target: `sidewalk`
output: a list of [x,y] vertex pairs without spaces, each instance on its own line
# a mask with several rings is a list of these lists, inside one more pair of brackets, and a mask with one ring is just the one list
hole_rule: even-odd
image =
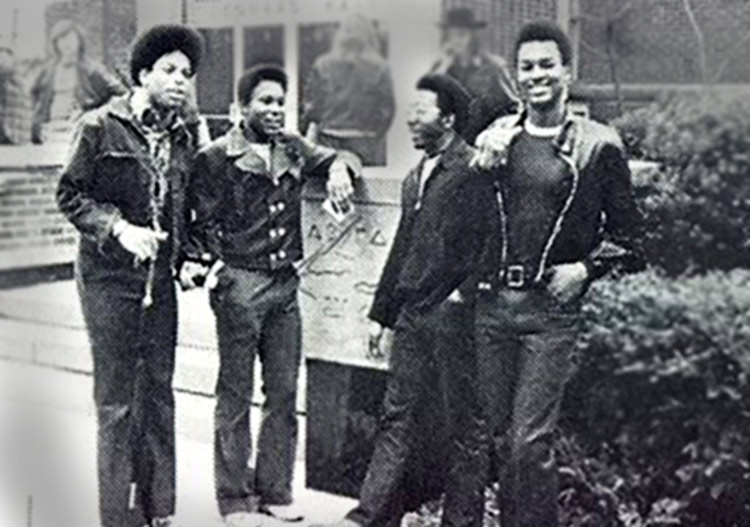
[[[0,527],[96,527],[98,523],[96,484],[96,426],[91,397],[92,385],[90,376],[4,360],[0,364]],[[177,525],[184,527],[211,527],[221,525],[213,496],[213,479],[211,435],[213,400],[204,396],[178,393],[176,398],[177,462]],[[306,514],[305,524],[336,521],[355,505],[354,500],[304,489],[304,443],[305,421],[301,418],[301,437],[295,480],[295,495]],[[32,523],[28,522],[28,495],[32,495]],[[260,412],[256,407],[251,418],[256,429]],[[278,527],[280,523],[268,518],[267,527]]]

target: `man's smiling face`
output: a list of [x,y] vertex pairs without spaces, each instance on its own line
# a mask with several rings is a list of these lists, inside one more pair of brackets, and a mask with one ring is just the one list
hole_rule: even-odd
[[563,64],[563,57],[555,41],[529,41],[520,45],[517,55],[517,78],[522,98],[527,104],[540,109],[555,107],[565,95],[571,80],[570,71],[567,65]]

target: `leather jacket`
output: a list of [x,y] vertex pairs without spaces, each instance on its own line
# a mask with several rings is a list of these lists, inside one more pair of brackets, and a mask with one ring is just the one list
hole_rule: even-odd
[[[566,263],[582,262],[587,266],[591,280],[601,277],[615,267],[627,272],[642,270],[646,265],[641,241],[643,234],[642,217],[635,203],[630,170],[622,142],[614,129],[598,122],[569,114],[558,136],[553,139],[557,154],[570,167],[567,194],[548,237],[539,261],[532,271],[534,282],[541,282],[550,266]],[[526,113],[499,118],[477,138],[478,157],[492,158],[496,161],[489,171],[495,186],[496,199],[492,204],[494,211],[487,229],[488,234],[480,268],[479,280],[486,286],[497,282],[499,272],[512,262],[507,261],[508,241],[505,235],[506,222],[503,186],[507,164],[507,152],[494,151],[488,154],[499,142],[493,141],[493,135],[503,134],[511,138],[508,149],[513,149],[513,139],[522,131]]]

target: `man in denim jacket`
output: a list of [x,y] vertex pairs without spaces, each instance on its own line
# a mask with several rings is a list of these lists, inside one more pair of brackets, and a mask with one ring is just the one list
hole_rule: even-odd
[[[216,318],[220,360],[214,428],[215,491],[220,512],[229,527],[259,526],[261,512],[285,521],[298,521],[302,518],[292,499],[292,483],[297,437],[296,400],[301,351],[301,323],[297,295],[299,280],[297,266],[303,257],[301,222],[301,193],[304,182],[314,175],[328,175],[328,191],[335,202],[344,202],[352,192],[351,174],[360,166],[356,157],[314,144],[284,129],[287,76],[280,67],[262,64],[244,73],[238,84],[237,94],[243,121],[200,152],[196,159],[190,195],[196,215],[190,233],[196,247],[201,247],[200,261],[212,268],[206,280]],[[256,356],[260,356],[265,399],[254,472],[248,469],[252,446],[249,424]]]
[[179,116],[202,55],[202,39],[196,31],[180,26],[157,26],[145,33],[135,44],[130,62],[132,79],[136,87],[130,95],[117,98],[82,118],[68,161],[62,171],[57,194],[59,208],[81,233],[76,269],[76,277],[94,362],[94,392],[98,421],[98,474],[101,523],[102,527],[169,526],[175,507],[175,463],[173,378],[177,327],[176,297],[173,276],[180,265],[184,248],[186,186],[189,168],[197,148],[195,127],[186,125]]

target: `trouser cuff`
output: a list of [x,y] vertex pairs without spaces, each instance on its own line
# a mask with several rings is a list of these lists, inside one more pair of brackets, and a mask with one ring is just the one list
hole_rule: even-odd
[[221,516],[226,516],[233,513],[244,512],[255,512],[258,510],[259,500],[257,496],[251,496],[244,498],[222,499],[218,501],[218,506]]

